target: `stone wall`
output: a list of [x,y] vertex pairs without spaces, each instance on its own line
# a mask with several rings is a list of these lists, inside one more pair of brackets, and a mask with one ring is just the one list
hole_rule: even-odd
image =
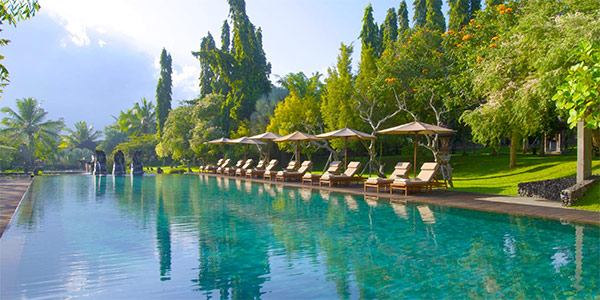
[[584,195],[588,190],[594,186],[600,178],[600,176],[596,175],[587,179],[582,182],[569,187],[561,191],[560,197],[563,206],[570,206],[576,202],[578,198]]
[[542,198],[555,201],[561,201],[561,191],[575,185],[576,181],[576,177],[565,177],[561,178],[548,180],[518,183],[518,195],[526,197],[533,197]]

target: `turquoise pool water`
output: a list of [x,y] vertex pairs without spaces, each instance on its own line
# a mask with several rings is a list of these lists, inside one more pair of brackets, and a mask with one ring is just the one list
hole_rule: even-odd
[[37,177],[0,242],[0,299],[38,299],[80,297],[111,299],[173,299],[196,298],[227,299],[268,299],[505,298],[565,298],[588,299],[598,297],[600,290],[600,231],[597,226],[565,224],[559,222],[427,205],[392,203],[339,194],[322,194],[316,191],[197,176],[158,175],[140,178],[75,176]]

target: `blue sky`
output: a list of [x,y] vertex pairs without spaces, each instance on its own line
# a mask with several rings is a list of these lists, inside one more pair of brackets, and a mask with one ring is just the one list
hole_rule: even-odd
[[[228,13],[227,0],[182,0],[170,1],[148,0],[107,0],[101,1],[79,0],[39,0],[42,8],[34,18],[21,22],[15,27],[3,26],[3,35],[12,41],[8,46],[0,48],[0,54],[6,56],[2,63],[9,69],[11,82],[1,95],[0,106],[14,106],[15,99],[31,97],[41,100],[51,119],[63,118],[70,128],[76,121],[88,121],[98,130],[111,123],[120,110],[127,110],[143,97],[155,101],[155,91],[158,73],[160,51],[164,47],[171,53],[173,60],[173,104],[180,100],[196,98],[198,90],[199,63],[190,53],[198,49],[201,38],[210,30],[219,45],[220,28]],[[355,43],[354,63],[357,63],[360,44],[358,38],[364,9],[369,3],[373,4],[376,21],[381,24],[389,7],[398,8],[400,1],[326,0],[246,0],[247,13],[255,26],[262,27],[264,49],[268,59],[272,64],[272,81],[290,72],[323,73],[335,63],[340,43]],[[408,4],[412,23],[412,0]]]

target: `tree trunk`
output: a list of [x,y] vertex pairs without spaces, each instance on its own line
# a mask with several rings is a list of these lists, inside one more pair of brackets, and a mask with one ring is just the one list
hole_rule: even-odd
[[498,156],[498,145],[496,144],[497,145],[493,145],[491,148],[491,155],[494,156]]
[[523,139],[522,146],[522,154],[526,154],[528,150],[528,138],[524,138],[526,139]]
[[519,135],[517,131],[513,131],[510,141],[510,160],[509,167],[512,168],[516,167],[517,159],[517,152],[519,137]]

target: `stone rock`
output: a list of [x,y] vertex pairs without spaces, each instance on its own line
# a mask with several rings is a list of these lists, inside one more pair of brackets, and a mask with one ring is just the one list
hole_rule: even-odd
[[131,167],[131,174],[136,176],[143,175],[144,173],[143,164],[141,160],[141,151],[135,151],[133,155]]
[[595,175],[581,182],[567,188],[561,191],[560,195],[561,201],[563,206],[570,206],[573,204],[600,180],[600,175]]
[[114,159],[113,168],[112,172],[113,176],[122,176],[126,174],[126,172],[125,161],[123,152],[119,149],[114,155]]
[[106,156],[103,150],[95,150],[95,155],[92,160],[93,162],[93,170],[92,174],[95,175],[106,175],[107,173],[106,160]]

